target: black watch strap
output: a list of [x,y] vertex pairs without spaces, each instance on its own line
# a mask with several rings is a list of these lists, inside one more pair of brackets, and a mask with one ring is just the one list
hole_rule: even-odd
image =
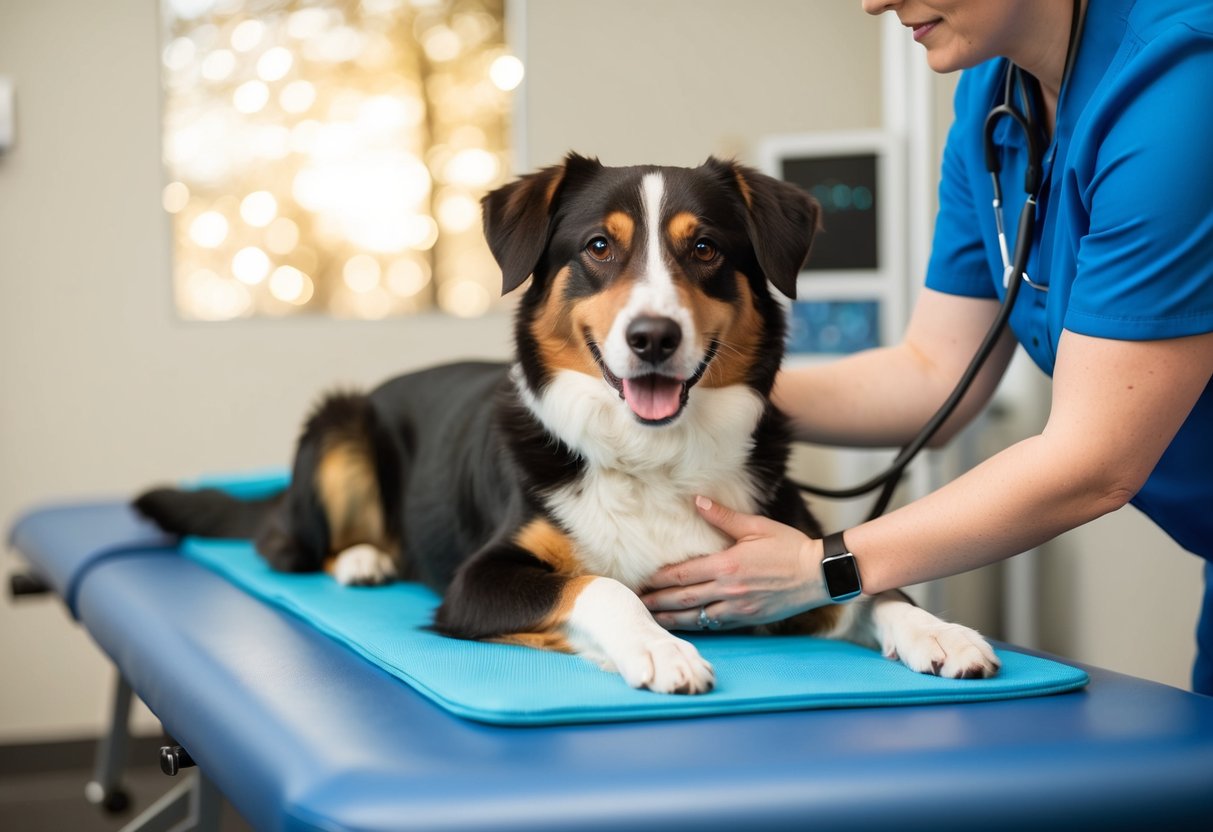
[[833,601],[840,603],[859,596],[862,592],[862,586],[856,560],[844,542],[843,532],[837,532],[826,536],[823,540],[822,572],[827,591]]
[[823,540],[823,559],[834,557],[847,554],[849,551],[843,539],[844,532],[840,531],[827,535]]

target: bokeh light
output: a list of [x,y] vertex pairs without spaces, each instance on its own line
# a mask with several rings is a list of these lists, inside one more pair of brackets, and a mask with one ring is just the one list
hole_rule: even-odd
[[262,282],[269,273],[272,264],[267,254],[259,248],[254,246],[248,246],[237,251],[233,257],[231,265],[231,272],[241,282],[250,285],[255,285]]
[[502,55],[493,61],[490,67],[489,74],[490,78],[499,89],[505,91],[511,91],[515,89],[521,84],[525,73],[522,61],[512,55]]
[[175,296],[184,315],[205,320],[312,312],[371,319],[436,308],[461,316],[481,315],[497,302],[499,271],[482,237],[479,202],[486,191],[507,181],[509,93],[520,85],[526,68],[503,44],[503,0],[165,0],[161,63],[165,94],[163,156],[167,174],[160,199],[174,226]]
[[188,187],[183,182],[175,181],[165,186],[162,192],[162,204],[166,212],[173,214],[180,213],[188,204],[190,193]]
[[217,248],[227,239],[229,224],[226,218],[220,213],[216,211],[206,211],[195,218],[189,227],[189,236],[192,241],[203,248]]
[[291,266],[279,266],[270,276],[268,285],[271,294],[279,300],[296,305],[304,305],[310,300],[314,293],[314,286],[310,278],[300,270]]
[[267,191],[257,191],[247,195],[240,203],[240,213],[245,222],[252,226],[260,228],[267,226],[273,221],[277,213],[277,201],[273,195]]

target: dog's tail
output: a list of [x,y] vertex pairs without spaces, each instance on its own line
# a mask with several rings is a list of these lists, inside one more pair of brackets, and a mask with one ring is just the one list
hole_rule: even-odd
[[389,426],[380,419],[369,397],[359,393],[334,393],[324,398],[307,421],[297,447],[289,488],[280,493],[246,501],[214,489],[190,491],[161,487],[142,494],[134,502],[135,509],[167,531],[185,536],[252,539],[258,552],[278,571],[297,572],[321,570],[327,558],[354,544],[367,543],[391,552],[400,538],[397,509],[402,499],[401,467],[406,451],[395,439]]
[[156,488],[139,495],[132,503],[135,509],[167,532],[182,535],[216,538],[253,538],[272,511],[282,501],[283,493],[252,500],[240,499],[217,489],[184,490],[173,488]]

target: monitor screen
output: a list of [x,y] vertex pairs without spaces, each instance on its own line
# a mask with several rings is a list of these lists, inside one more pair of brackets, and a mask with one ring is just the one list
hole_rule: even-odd
[[878,346],[881,342],[881,306],[878,300],[798,300],[790,304],[788,327],[787,351],[794,354],[846,354]]
[[854,153],[848,154],[785,157],[781,161],[781,177],[805,190],[817,199],[822,208],[821,229],[814,240],[811,257],[805,267],[806,271],[838,271],[877,270],[882,266],[878,261],[878,226],[877,201],[880,195],[877,172],[878,160],[876,153]]

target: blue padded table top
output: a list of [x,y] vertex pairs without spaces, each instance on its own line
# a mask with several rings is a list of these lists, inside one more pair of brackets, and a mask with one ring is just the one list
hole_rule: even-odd
[[155,552],[175,545],[175,537],[167,534],[142,517],[128,505],[110,500],[100,500],[87,503],[68,503],[43,507],[21,516],[9,531],[9,545],[27,556],[41,578],[64,600],[72,614],[76,616],[76,595],[81,580],[94,565],[112,557],[127,557],[139,552]]
[[748,829],[1044,829],[1090,825],[1099,829],[1200,828],[1213,814],[1213,699],[1090,667],[1087,689],[1067,695],[970,704],[803,711],[626,723],[520,728],[486,725],[454,717],[308,625],[263,604],[219,576],[166,549],[106,558],[88,570],[78,585],[78,618],[152,709],[250,823],[265,830],[384,830],[407,829],[584,830],[676,828],[700,831]]
[[994,678],[956,680],[915,673],[873,650],[840,641],[794,636],[772,637],[730,633],[683,634],[716,669],[716,689],[700,696],[672,696],[629,688],[617,673],[605,673],[582,658],[519,646],[467,641],[444,637],[429,629],[439,597],[420,584],[398,583],[377,587],[343,587],[325,573],[287,574],[273,571],[247,541],[190,539],[181,544],[182,554],[210,568],[257,597],[304,620],[459,716],[505,725],[559,724],[829,707],[879,706],[974,701],[1055,694],[1078,689],[1088,682],[1085,672],[1067,665],[1006,650],[999,651],[1003,667]]

